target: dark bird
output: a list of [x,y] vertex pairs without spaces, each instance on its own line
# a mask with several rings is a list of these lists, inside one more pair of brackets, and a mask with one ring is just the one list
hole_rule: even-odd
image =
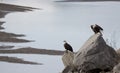
[[65,44],[64,42],[64,47],[65,49],[70,51],[73,52],[73,50],[72,46],[65,41],[64,40]]
[[93,30],[96,35],[99,31],[100,34],[102,30],[103,32],[103,28],[96,24],[95,25],[91,25],[91,29]]

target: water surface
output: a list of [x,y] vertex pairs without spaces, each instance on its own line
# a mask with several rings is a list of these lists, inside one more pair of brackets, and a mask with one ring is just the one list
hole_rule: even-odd
[[[38,8],[42,8],[42,10],[35,10],[31,12],[27,12],[23,13],[20,12],[8,14],[3,20],[7,22],[2,26],[6,27],[4,31],[9,32],[15,33],[24,34],[27,36],[25,37],[21,37],[23,38],[31,40],[35,40],[35,42],[27,43],[18,43],[20,44],[12,43],[0,43],[3,44],[15,45],[18,47],[31,46],[31,47],[47,49],[64,50],[63,44],[63,40],[67,40],[73,47],[75,51],[79,50],[79,49],[90,36],[94,34],[92,30],[90,29],[90,25],[95,24],[97,24],[104,28],[103,35],[103,37],[111,42],[112,41],[116,43],[115,47],[119,48],[120,46],[119,41],[120,43],[119,35],[120,37],[120,13],[120,2],[72,2],[66,3],[68,2],[55,2],[52,0],[5,0],[2,2],[7,3],[21,5],[34,7]],[[26,65],[16,64],[1,62],[0,63],[1,72],[4,73],[9,73],[7,72],[14,73],[27,73],[29,70],[29,73],[49,73],[47,72],[56,73],[61,72],[61,71],[64,67],[62,63],[61,56],[32,55],[14,55],[8,54],[6,55],[24,58],[26,60],[34,61],[39,63],[43,63],[45,65]]]
[[119,12],[120,14],[120,3],[118,2],[75,2],[68,2],[70,3],[64,2],[53,2],[53,0],[11,0],[5,0],[4,2],[8,3],[21,5],[35,7],[44,9],[42,10],[36,10],[32,12],[20,13],[12,13],[6,16],[4,20],[7,22],[4,25],[6,29],[4,30],[6,31],[16,33],[22,33],[26,35],[28,37],[25,37],[26,39],[35,40],[35,42],[24,44],[19,44],[19,46],[30,46],[39,48],[56,49],[60,50],[64,50],[63,45],[63,40],[67,40],[73,47],[75,50],[76,52],[83,44],[93,33],[90,28],[90,25],[98,23],[97,24],[101,26],[102,26],[104,30],[103,35],[104,33],[104,38],[108,38],[111,42],[111,38],[116,40],[117,44],[116,44],[118,48],[120,47],[118,42],[120,42],[119,35],[120,35],[119,30],[120,24],[119,26],[120,20],[119,22],[120,17]]
[[23,55],[19,54],[0,54],[2,56],[8,56],[9,55],[11,57],[16,57],[21,58],[27,61],[30,61],[39,63],[43,63],[43,65],[31,65],[27,64],[29,65],[25,64],[20,64],[14,63],[0,62],[0,68],[2,73],[9,73],[7,72],[13,73],[11,72],[15,73],[13,72],[18,73],[49,73],[49,72],[53,73],[57,73],[61,72],[63,68],[64,68],[61,60],[61,56],[55,56],[41,55],[32,55],[28,54],[30,55],[26,54],[21,54]]

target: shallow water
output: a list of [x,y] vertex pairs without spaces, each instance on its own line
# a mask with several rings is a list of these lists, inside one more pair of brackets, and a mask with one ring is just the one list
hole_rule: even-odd
[[[76,2],[62,3],[53,2],[53,0],[5,0],[2,2],[7,3],[21,5],[34,7],[38,8],[42,8],[42,10],[35,10],[31,12],[20,12],[8,14],[3,20],[7,22],[2,26],[6,27],[4,31],[15,33],[24,34],[27,36],[25,37],[21,37],[23,38],[31,40],[35,40],[35,42],[27,43],[17,43],[19,44],[13,43],[0,43],[0,44],[5,45],[3,44],[16,45],[18,49],[20,47],[29,46],[39,48],[51,49],[60,50],[64,50],[63,45],[63,40],[67,40],[73,47],[75,51],[79,50],[79,49],[84,43],[93,33],[91,29],[90,30],[90,25],[97,23],[98,24],[103,27],[104,30],[103,35],[104,38],[109,40],[110,41],[115,41],[116,45],[117,46],[112,46],[119,48],[120,46],[119,41],[120,43],[119,35],[120,37],[120,13],[120,2]],[[43,65],[29,65],[17,64],[2,62],[0,62],[0,68],[2,73],[9,73],[7,72],[14,73],[41,73],[56,73],[60,72],[64,68],[62,63],[61,56],[57,56],[39,55],[30,55],[22,54],[24,55],[18,54],[0,54],[1,55],[13,56],[27,60],[34,61],[39,63],[43,63]]]
[[104,31],[103,34],[105,39],[111,40],[116,42],[116,46],[113,46],[119,48],[120,46],[119,41],[120,43],[120,39],[118,38],[120,35],[119,30],[120,32],[120,20],[119,22],[120,17],[119,12],[120,14],[120,2],[77,2],[71,2],[67,3],[61,2],[55,2],[52,0],[5,0],[2,2],[8,3],[21,5],[35,7],[44,9],[42,10],[36,10],[32,12],[20,13],[22,12],[8,14],[5,18],[6,23],[4,25],[5,29],[6,27],[5,31],[16,33],[21,33],[26,35],[25,39],[35,40],[35,42],[19,44],[15,44],[18,46],[30,46],[39,48],[52,49],[60,50],[64,50],[63,45],[63,40],[67,40],[73,47],[75,51],[79,50],[79,49],[83,44],[93,33],[90,28],[90,25],[98,23],[96,24],[98,24],[103,27]]
[[61,56],[55,56],[41,55],[35,55],[31,54],[33,55],[28,54],[30,55],[26,54],[0,54],[0,56],[8,56],[9,55],[11,57],[16,57],[21,58],[25,60],[30,61],[41,63],[43,63],[43,65],[31,65],[27,64],[29,65],[25,64],[20,64],[14,63],[0,62],[0,67],[1,71],[0,72],[3,73],[8,73],[8,72],[12,73],[16,72],[14,73],[49,73],[49,72],[53,73],[57,73],[61,72],[63,68],[64,68],[61,60]]

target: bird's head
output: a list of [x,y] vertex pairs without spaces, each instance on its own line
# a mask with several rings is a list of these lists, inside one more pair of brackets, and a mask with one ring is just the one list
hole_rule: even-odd
[[67,41],[65,40],[62,42],[67,43]]
[[97,25],[96,23],[95,25]]
[[94,25],[89,26],[92,28],[93,28]]
[[98,25],[96,24],[90,26],[93,28],[94,28]]
[[92,28],[94,25],[91,25]]

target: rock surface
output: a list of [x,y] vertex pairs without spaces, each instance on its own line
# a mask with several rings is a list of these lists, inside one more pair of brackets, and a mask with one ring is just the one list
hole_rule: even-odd
[[113,73],[120,73],[120,63],[116,65],[113,69]]
[[[62,73],[70,73],[69,71],[76,71],[76,69],[78,73],[97,73],[105,71],[105,72],[110,71],[111,71],[116,64],[118,64],[117,58],[118,60],[118,55],[114,49],[112,47],[108,46],[100,33],[96,34],[90,37],[85,43],[74,56],[73,62],[72,62],[74,67],[70,67],[64,69],[64,72],[65,70],[66,69],[68,70],[65,72]],[[67,57],[66,59],[67,59],[71,57]]]
[[78,70],[82,70],[83,71],[88,72],[95,69],[96,71],[96,69],[99,70],[97,69],[104,70],[112,70],[113,67],[118,63],[117,60],[118,56],[114,49],[106,44],[106,43],[103,38],[101,34],[97,33],[99,34],[96,34],[90,37],[83,46],[81,49],[80,47],[80,49],[75,56],[74,63],[74,64]]
[[63,63],[65,67],[67,66],[71,66],[73,64],[74,54],[74,53],[70,51],[66,51],[68,52],[65,52],[62,58]]
[[68,50],[66,52],[65,50],[63,57],[62,55],[62,60],[65,67],[63,71],[61,72],[64,73],[69,73],[71,70],[72,72],[73,66],[74,68],[73,63],[74,57],[74,53]]

